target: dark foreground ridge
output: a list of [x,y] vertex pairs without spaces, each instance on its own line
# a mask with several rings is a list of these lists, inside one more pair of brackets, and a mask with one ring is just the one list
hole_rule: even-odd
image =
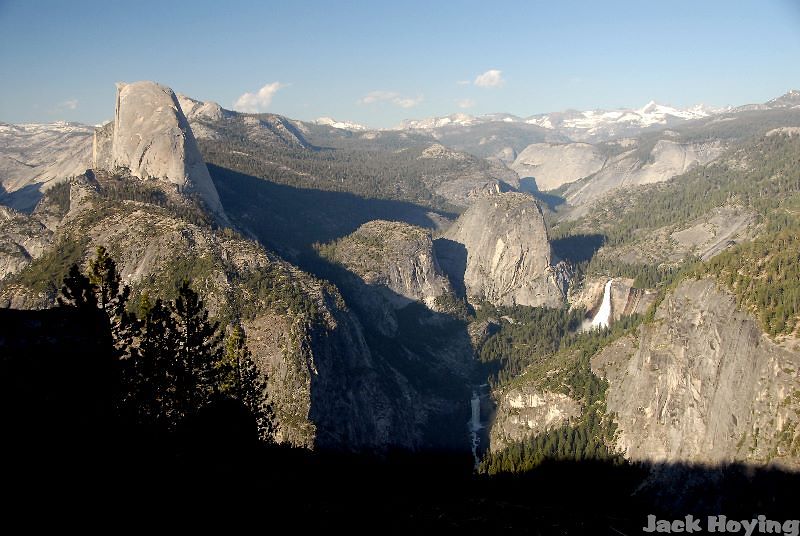
[[261,444],[254,419],[237,400],[217,399],[170,433],[121,424],[113,415],[110,402],[114,384],[107,366],[109,334],[69,307],[42,311],[0,310],[0,417],[3,429],[4,493],[12,497],[6,511],[22,516],[43,512],[69,512],[68,519],[80,527],[109,515],[120,523],[143,523],[164,515],[174,520],[200,514],[197,519],[230,518],[233,524],[254,520],[276,526],[292,526],[304,533],[312,529],[368,530],[374,533],[470,533],[500,529],[526,534],[640,534],[650,513],[663,519],[724,514],[730,519],[752,519],[762,514],[774,520],[798,519],[796,491],[800,485],[800,474],[735,465],[713,468],[685,465],[620,464],[600,462],[546,462],[525,475],[475,476],[470,453],[445,451],[361,453],[324,452]]

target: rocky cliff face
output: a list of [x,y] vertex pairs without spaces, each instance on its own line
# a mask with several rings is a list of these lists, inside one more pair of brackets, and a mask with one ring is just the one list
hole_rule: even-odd
[[0,206],[0,280],[11,274],[18,272],[28,264],[33,259],[38,257],[51,245],[52,233],[40,220],[20,213],[8,207]]
[[[452,278],[463,280],[468,296],[486,299],[495,304],[508,305],[513,304],[557,307],[563,302],[565,289],[558,270],[551,265],[552,255],[543,215],[536,201],[528,195],[516,193],[498,193],[493,195],[482,195],[465,211],[445,234],[444,239],[450,242],[450,253],[441,261]],[[464,262],[459,266],[458,251],[460,247],[463,251]]]
[[[596,200],[605,193],[623,186],[633,186],[665,181],[689,170],[694,166],[706,164],[719,157],[727,147],[718,140],[703,142],[681,142],[668,139],[659,139],[646,154],[639,148],[623,153],[608,159],[602,168],[594,175],[584,180],[579,181],[568,187],[564,194],[565,199],[572,205],[586,205]],[[578,210],[573,214],[578,215],[584,213]]]
[[[634,280],[629,278],[613,278],[610,290],[611,310],[610,320],[617,321],[622,317],[634,314],[645,314],[656,298],[656,292],[652,290],[635,288],[633,286]],[[594,315],[599,308],[604,294],[604,288],[608,279],[601,277],[591,277],[585,279],[580,289],[570,293],[569,300],[572,307],[583,307],[590,318]]]
[[198,148],[192,131],[175,95],[172,90],[153,82],[137,82],[129,84],[120,83],[117,87],[117,99],[113,126],[107,126],[96,131],[94,142],[94,167],[102,169],[128,168],[133,175],[142,179],[160,179],[172,184],[184,193],[198,195],[210,210],[220,218],[224,218],[224,212],[216,190]]
[[21,211],[30,212],[36,205],[44,191],[57,182],[82,173],[91,166],[92,127],[73,123],[58,122],[50,124],[34,124],[12,125],[0,123],[0,203]]
[[562,185],[588,176],[600,170],[603,166],[606,160],[601,151],[592,145],[584,143],[556,144],[544,143],[537,143],[529,146],[521,152],[510,166],[521,177],[531,177],[535,179],[537,188],[542,191],[555,189]]
[[637,335],[621,338],[592,358],[592,370],[608,379],[607,404],[609,412],[616,413],[619,426],[618,446],[628,458],[635,460],[683,461],[714,464],[735,461],[764,463],[774,461],[797,467],[800,454],[800,352],[779,346],[762,333],[750,315],[737,309],[735,298],[708,280],[684,280],[658,307],[654,322],[641,326]]
[[436,298],[452,291],[449,281],[440,267],[434,251],[430,231],[407,223],[376,220],[364,224],[352,234],[337,241],[331,255],[332,259],[360,277],[364,283],[378,291],[389,290],[381,293],[394,308],[400,308],[412,301],[421,301],[432,309],[436,309]]
[[500,451],[511,443],[521,441],[529,437],[535,436],[567,423],[581,414],[581,404],[564,394],[550,391],[527,383],[523,383],[517,386],[506,388],[492,394],[498,403],[490,432],[490,450]]

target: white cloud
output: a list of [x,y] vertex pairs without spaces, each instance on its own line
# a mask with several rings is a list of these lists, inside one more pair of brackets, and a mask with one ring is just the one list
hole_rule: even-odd
[[476,103],[473,99],[465,98],[464,99],[460,99],[456,101],[456,103],[459,108],[465,109],[475,107]]
[[235,102],[233,106],[234,110],[251,113],[258,113],[266,110],[269,106],[276,92],[281,89],[287,87],[288,84],[283,84],[276,81],[265,85],[255,93],[246,92],[239,97]]
[[416,97],[410,97],[402,95],[396,92],[386,91],[373,91],[368,93],[357,102],[360,104],[373,104],[383,102],[387,102],[399,107],[406,108],[411,108],[418,105],[423,101],[423,97],[419,95]]
[[495,87],[501,87],[505,84],[505,80],[502,77],[502,71],[494,69],[491,69],[477,76],[474,82],[475,86],[488,88]]
[[381,91],[373,91],[368,93],[358,101],[361,104],[371,104],[383,101],[389,101],[400,96],[396,92]]
[[414,98],[407,97],[403,97],[392,99],[393,103],[403,108],[411,108],[418,105],[422,102],[423,98],[422,96],[418,96]]
[[455,83],[458,85],[469,85],[472,83],[468,80],[460,80]]
[[79,103],[78,99],[69,99],[58,104],[58,108],[61,109],[76,110],[78,107]]

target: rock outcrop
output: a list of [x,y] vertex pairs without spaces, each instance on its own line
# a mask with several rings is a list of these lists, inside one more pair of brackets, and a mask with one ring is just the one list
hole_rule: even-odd
[[562,185],[588,176],[600,170],[603,166],[606,159],[599,149],[592,145],[584,143],[556,144],[543,143],[531,144],[521,152],[510,166],[521,178],[531,177],[535,179],[537,189],[542,191],[555,189]]
[[392,308],[399,309],[414,301],[424,302],[430,309],[436,309],[436,299],[444,294],[453,293],[449,281],[440,267],[434,251],[430,231],[407,223],[375,220],[364,224],[353,233],[337,241],[331,252],[331,259],[341,264],[360,277],[365,284],[382,294]]
[[495,416],[490,431],[490,450],[499,451],[508,445],[538,435],[567,423],[581,414],[581,404],[566,395],[525,384],[511,387],[494,394],[497,404]]
[[176,97],[171,89],[152,82],[143,81],[129,84],[117,83],[117,98],[113,125],[100,128],[95,132],[94,149],[94,166],[99,169],[128,168],[133,175],[142,179],[156,179],[168,182],[185,194],[197,195],[218,218],[224,219],[224,212],[218,195],[196,143],[193,133]]
[[[85,265],[97,246],[103,245],[114,258],[124,282],[132,288],[133,303],[144,290],[152,297],[174,298],[177,279],[190,278],[213,318],[230,317],[234,310],[241,317],[257,369],[267,377],[267,396],[276,416],[276,439],[298,446],[352,450],[380,450],[394,447],[415,449],[430,445],[430,431],[441,429],[441,421],[460,422],[452,416],[466,414],[467,395],[448,400],[417,385],[429,370],[423,356],[415,356],[415,374],[398,372],[383,354],[368,347],[363,326],[333,285],[317,279],[268,252],[253,242],[188,221],[168,208],[137,201],[108,200],[97,181],[139,181],[132,177],[105,177],[98,172],[99,179],[77,178],[70,182],[68,209],[52,232],[40,221],[51,216],[44,208],[28,216],[4,209],[0,214],[0,250],[10,252],[0,256],[0,265],[9,275],[0,281],[0,308],[46,309],[55,306],[56,290],[46,278],[63,263]],[[470,367],[469,341],[466,336],[445,341],[453,356],[440,352],[441,359],[457,361],[466,372]],[[450,445],[466,444],[466,433],[448,436]],[[446,371],[453,370],[447,362],[436,365]]]
[[0,280],[11,274],[18,272],[30,263],[32,259],[39,257],[51,244],[52,238],[52,233],[42,222],[37,219],[18,212],[8,207],[0,206]]
[[92,127],[74,123],[59,122],[50,124],[34,124],[12,125],[0,123],[0,203],[20,211],[31,212],[41,197],[43,192],[54,184],[70,177],[84,173],[92,164]]
[[[443,266],[453,279],[460,279],[464,284],[468,296],[486,300],[499,305],[559,306],[563,301],[566,288],[557,268],[551,265],[552,257],[550,245],[542,211],[535,199],[528,195],[517,193],[499,193],[492,195],[482,195],[467,209],[447,231],[443,237],[449,244],[449,253],[439,258]],[[458,259],[458,249],[464,250],[465,262]]]
[[759,230],[757,213],[751,209],[735,205],[724,205],[710,210],[700,218],[678,225],[669,225],[651,230],[621,244],[603,246],[597,252],[597,258],[603,260],[621,261],[628,264],[677,265],[690,256],[708,260],[730,247],[752,239]]
[[[639,147],[608,159],[603,167],[592,176],[574,183],[565,190],[564,197],[569,203],[576,206],[587,205],[600,198],[603,194],[619,187],[640,185],[661,182],[688,171],[695,166],[707,164],[721,155],[727,147],[719,140],[696,142],[682,142],[669,139],[659,139],[649,150]],[[582,215],[585,211],[574,211],[573,218]]]
[[737,309],[735,297],[718,288],[713,279],[683,281],[659,306],[653,322],[641,326],[637,335],[623,337],[592,358],[592,370],[608,379],[607,406],[609,411],[616,414],[619,427],[618,447],[629,459],[638,460],[716,464],[735,461],[758,463],[776,462],[800,467],[800,353],[780,347],[764,334],[750,315]]
[[[633,287],[634,280],[629,278],[613,278],[610,290],[611,310],[610,321],[618,321],[621,317],[636,314],[645,314],[656,298],[657,292],[653,290]],[[585,279],[581,288],[569,296],[569,301],[572,307],[583,307],[587,312],[587,317],[592,318],[601,305],[605,285],[608,279],[601,277],[592,277]]]

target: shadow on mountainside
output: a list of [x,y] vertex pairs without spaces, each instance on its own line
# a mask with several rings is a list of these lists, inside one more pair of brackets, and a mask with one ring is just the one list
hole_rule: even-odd
[[351,193],[299,188],[279,184],[211,164],[207,165],[226,212],[233,222],[252,233],[266,246],[277,251],[302,266],[303,256],[313,253],[312,246],[315,242],[324,243],[348,235],[366,222],[379,219],[405,222],[425,228],[436,229],[445,221],[456,216],[403,201],[364,198]]
[[485,476],[474,475],[469,453],[431,449],[414,453],[393,451],[378,456],[262,445],[257,442],[253,417],[231,400],[212,403],[174,432],[151,433],[116,420],[111,411],[115,382],[108,366],[109,340],[91,319],[64,308],[41,311],[0,310],[0,386],[6,514],[30,521],[45,511],[49,519],[84,523],[101,515],[134,522],[205,522],[218,517],[229,523],[266,522],[303,529],[360,529],[380,533],[472,533],[503,529],[525,534],[641,534],[649,513],[664,519],[679,519],[690,513],[699,518],[705,531],[707,515],[724,515],[731,520],[751,520],[760,515],[780,522],[798,518],[796,491],[800,485],[800,473],[738,465],[712,467],[684,464],[624,464],[549,460],[525,474]]
[[[467,426],[470,416],[469,402],[473,385],[486,382],[473,356],[474,352],[465,321],[448,314],[432,311],[423,304],[401,295],[384,285],[371,285],[341,265],[323,258],[309,256],[303,267],[316,276],[334,283],[363,328],[363,336],[372,357],[374,369],[352,368],[348,379],[365,386],[364,379],[371,377],[372,388],[379,384],[390,397],[393,431],[403,435],[417,435],[421,446],[465,452],[469,452]],[[315,384],[326,382],[320,374],[312,376],[310,417],[320,432],[336,438],[338,428],[348,427],[348,423],[336,420],[336,416],[318,410],[330,405],[331,401],[319,399],[323,389],[315,389]],[[349,363],[353,348],[337,348],[339,362]],[[414,400],[407,400],[403,387],[413,389]],[[420,421],[419,407],[426,406],[424,419]]]
[[42,185],[38,183],[34,184],[29,184],[13,192],[9,192],[0,184],[0,204],[8,206],[14,209],[27,214],[32,213],[36,206],[44,195],[40,189]]
[[554,212],[558,211],[559,207],[566,204],[566,199],[559,195],[549,192],[539,190],[538,186],[534,177],[521,177],[520,182],[519,191],[527,193],[536,198],[539,202],[543,204],[550,210]]
[[[434,230],[448,216],[408,202],[362,198],[353,194],[289,187],[212,165],[208,165],[228,216],[239,226],[253,233],[263,245],[278,252],[307,272],[334,283],[361,324],[373,363],[366,368],[356,355],[360,349],[345,347],[335,335],[326,340],[327,349],[337,356],[338,370],[349,370],[346,377],[334,376],[349,383],[339,387],[341,401],[329,400],[332,388],[325,374],[312,375],[310,416],[322,445],[340,444],[347,438],[352,424],[342,420],[346,414],[364,414],[368,409],[358,406],[359,397],[348,394],[351,389],[377,389],[389,395],[389,407],[379,408],[387,418],[379,425],[403,437],[419,435],[418,444],[469,452],[467,425],[470,414],[471,385],[485,383],[485,378],[479,378],[466,323],[447,314],[438,313],[381,285],[369,285],[344,267],[320,257],[313,247],[316,242],[326,243],[349,234],[366,222],[378,219],[400,221]],[[418,400],[405,400],[404,390],[410,387]],[[463,297],[463,275],[466,259],[464,249],[460,282]],[[330,410],[335,403],[343,410],[338,412]],[[420,415],[420,406],[430,405]],[[333,366],[329,363],[318,363],[322,367]],[[373,430],[377,438],[381,430]]]
[[467,251],[465,245],[449,239],[443,238],[438,238],[433,241],[434,251],[442,269],[446,274],[457,295],[461,297],[466,297],[465,275],[467,266]]
[[568,261],[574,264],[590,261],[594,255],[605,243],[606,236],[602,234],[579,234],[551,240],[551,245],[553,254],[560,259]]

